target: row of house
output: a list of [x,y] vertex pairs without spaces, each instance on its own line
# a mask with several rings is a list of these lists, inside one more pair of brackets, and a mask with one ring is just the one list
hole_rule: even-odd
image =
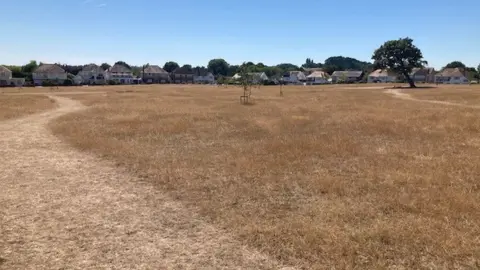
[[[291,71],[284,74],[281,80],[287,84],[317,84],[338,83],[342,82],[349,83],[358,82],[362,81],[365,75],[364,71],[335,71],[330,75],[319,68],[311,68],[304,71]],[[439,72],[436,72],[434,68],[430,68],[414,68],[410,74],[410,76],[415,83],[457,84],[469,84],[468,74],[464,69],[458,68],[446,68]],[[388,83],[401,81],[404,79],[403,76],[396,74],[386,69],[378,69],[367,75],[367,83]]]
[[[469,84],[468,74],[464,69],[460,68],[446,68],[439,72],[437,72],[432,68],[414,68],[410,76],[412,80],[416,83],[425,83],[448,84]],[[372,83],[383,83],[396,82],[403,79],[403,77],[388,70],[384,69],[379,69],[369,74],[367,82]]]
[[[149,84],[168,83],[194,83],[211,84],[215,83],[215,78],[213,74],[209,72],[204,68],[198,68],[192,69],[185,67],[177,68],[173,72],[169,73],[157,65],[149,65],[142,70],[139,77],[135,76],[131,70],[125,66],[120,64],[116,64],[105,71],[99,66],[94,64],[86,65],[76,76],[67,73],[64,69],[57,65],[53,64],[42,64],[33,71],[32,76],[34,85],[42,85],[46,81],[62,84],[68,79],[72,79],[73,83],[78,85],[83,84],[106,84],[112,82],[119,84],[130,84],[145,83]],[[256,73],[249,73],[252,82],[259,83],[270,80],[287,84],[317,84],[338,83],[342,82],[349,83],[362,81],[365,75],[363,71],[334,71],[331,76],[320,68],[310,68],[303,71],[291,71],[287,72],[280,78],[269,78],[264,72]],[[447,68],[437,73],[433,68],[415,68],[410,75],[414,82],[426,83],[449,84],[464,84],[469,83],[466,71],[460,68]],[[367,83],[383,83],[396,82],[404,79],[401,76],[385,69],[378,69],[369,74],[367,78]],[[25,78],[13,78],[10,70],[3,66],[0,66],[0,86],[21,86],[25,84]],[[241,78],[240,74],[235,74],[232,79],[237,80]]]
[[[78,85],[83,84],[107,84],[113,81],[115,84],[130,84],[145,83],[149,84],[158,83],[194,83],[213,84],[215,81],[213,74],[202,68],[195,69],[179,68],[170,73],[156,65],[149,65],[142,70],[139,77],[135,76],[131,70],[125,66],[120,64],[116,64],[105,71],[99,66],[95,64],[86,65],[77,75],[69,74],[60,66],[53,64],[42,64],[32,72],[32,77],[34,85],[38,86],[42,85],[46,81],[57,84],[63,84],[67,79],[71,79],[73,83]],[[12,72],[4,66],[0,66],[0,86],[21,86],[25,84],[25,79],[12,78]]]

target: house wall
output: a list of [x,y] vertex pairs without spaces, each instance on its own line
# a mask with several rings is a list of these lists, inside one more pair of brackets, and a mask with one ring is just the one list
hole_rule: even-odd
[[396,76],[369,76],[367,80],[368,83],[377,83],[375,82],[384,83],[389,83],[398,81]]
[[469,82],[469,80],[465,77],[464,76],[460,77],[448,77],[436,76],[435,79],[435,83],[444,84],[468,84]]
[[167,73],[146,73],[141,75],[145,83],[168,83],[170,80],[169,74]]
[[85,71],[80,71],[78,75],[82,77],[82,82],[80,83],[89,84],[105,84],[106,82],[106,76],[105,72],[101,72]]
[[67,73],[33,73],[32,76],[33,80],[35,85],[41,85],[43,81],[47,80],[51,81],[56,82],[59,84],[63,84],[66,79],[67,81]]
[[124,84],[132,84],[134,79],[133,74],[134,73],[128,72],[122,72],[118,73],[107,73],[106,81],[111,80],[117,82],[115,83]]
[[322,77],[317,77],[311,78],[312,77],[308,78],[307,79],[307,83],[310,84],[325,84],[329,83],[327,79]]
[[172,81],[175,83],[192,83],[194,82],[193,78],[193,74],[173,74],[172,77]]
[[215,81],[214,76],[210,74],[211,75],[203,76],[194,76],[194,82],[197,83],[208,83],[213,84]]
[[12,72],[8,70],[9,71],[4,71],[0,72],[0,80],[10,80],[12,77]]

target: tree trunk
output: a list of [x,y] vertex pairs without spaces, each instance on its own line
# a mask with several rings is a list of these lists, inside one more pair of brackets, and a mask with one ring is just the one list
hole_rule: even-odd
[[406,79],[409,84],[410,88],[416,88],[416,86],[413,80],[409,75],[408,73],[404,73],[404,75]]

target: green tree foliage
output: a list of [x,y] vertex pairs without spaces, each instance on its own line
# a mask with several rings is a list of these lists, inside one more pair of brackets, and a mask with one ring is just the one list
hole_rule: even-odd
[[178,63],[171,61],[164,63],[163,69],[168,72],[171,72],[180,67],[178,64]]
[[223,75],[221,76],[227,76],[229,69],[229,64],[223,59],[217,58],[219,59],[213,59],[208,62],[207,69],[215,76]]
[[130,69],[132,69],[132,67],[125,62],[123,61],[118,61],[114,64],[117,65],[122,65],[127,68]]
[[290,71],[296,71],[300,70],[300,67],[297,66],[293,64],[289,63],[280,63],[282,64],[278,64],[276,67],[281,69],[285,72]]
[[22,72],[29,73],[31,73],[39,66],[35,60],[30,61],[29,63],[22,67]]
[[194,71],[193,70],[192,66],[190,64],[186,64],[182,66],[181,69],[186,70],[190,72]]
[[230,65],[228,69],[227,76],[230,77],[234,76],[237,72],[238,74],[239,69],[239,65]]
[[410,74],[413,68],[422,67],[428,63],[423,60],[422,51],[413,44],[413,39],[407,37],[405,38],[401,38],[397,40],[393,40],[387,41],[374,52],[372,58],[381,68],[388,68],[395,72],[403,75],[411,87],[416,87],[413,80],[411,79]]
[[330,57],[325,60],[324,66],[330,66],[337,67],[339,71],[348,70],[362,70],[362,71],[370,69],[372,64],[368,62],[360,61],[354,58],[349,57],[337,56],[333,56],[335,57]]
[[68,73],[75,75],[76,75],[82,70],[84,66],[80,65],[75,65],[61,64],[57,63],[56,65],[60,66],[62,68]]
[[107,63],[102,63],[100,67],[104,70],[106,70],[110,68],[112,66]]
[[320,63],[315,63],[313,59],[309,58],[307,58],[305,62],[302,66],[304,68],[320,68],[324,65]]
[[466,67],[466,65],[459,61],[454,61],[450,63],[445,66],[444,68],[461,68],[465,69]]

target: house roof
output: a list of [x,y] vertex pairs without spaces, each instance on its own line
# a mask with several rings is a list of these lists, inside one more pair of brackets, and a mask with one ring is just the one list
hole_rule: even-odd
[[395,76],[398,75],[390,70],[386,69],[378,69],[369,74],[369,77],[384,77],[391,76]]
[[147,73],[169,73],[166,71],[162,68],[157,65],[150,65],[146,67],[145,66],[144,72]]
[[304,75],[302,76],[306,75],[301,71],[289,71],[285,73],[284,76],[285,77],[297,76],[297,78],[300,74],[300,76]]
[[207,76],[210,72],[205,68],[194,68],[193,71],[194,75],[199,76]]
[[187,75],[194,74],[193,70],[191,70],[186,67],[181,67],[176,69],[171,73],[178,74],[185,74]]
[[130,73],[131,71],[131,70],[123,65],[119,64],[115,64],[115,65],[109,68],[108,71],[114,73]]
[[310,74],[317,71],[323,71],[323,68],[303,68],[305,74]]
[[80,71],[85,72],[96,72],[100,73],[104,71],[101,67],[95,64],[91,64],[84,66],[82,70]]
[[0,64],[0,72],[11,72],[9,69],[4,66],[1,66]]
[[363,73],[363,71],[334,71],[332,75],[332,76],[339,77],[343,76],[348,77],[361,77]]
[[316,71],[306,77],[309,78],[329,78],[329,77],[328,73],[327,73],[323,71]]
[[460,68],[445,68],[440,72],[435,75],[435,76],[448,77],[461,77],[466,75],[465,72],[465,70]]
[[59,66],[54,64],[43,64],[41,65],[35,69],[34,73],[65,73],[65,70]]
[[413,68],[411,73],[409,74],[412,76],[417,75],[422,76],[426,76],[435,72],[434,68],[430,68],[428,67],[426,68]]

